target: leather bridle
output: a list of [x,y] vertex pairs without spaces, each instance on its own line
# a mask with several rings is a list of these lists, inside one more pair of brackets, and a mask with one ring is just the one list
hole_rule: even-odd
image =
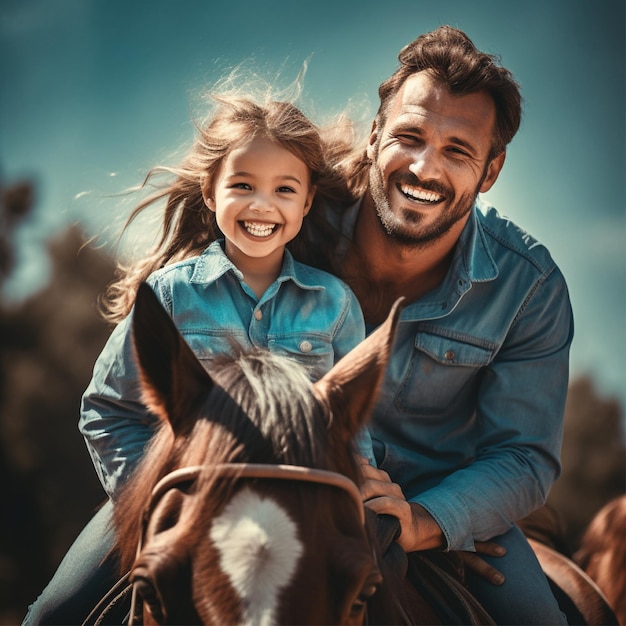
[[[238,479],[245,478],[295,481],[326,485],[336,487],[347,493],[356,505],[361,524],[365,525],[365,512],[359,489],[353,481],[344,475],[331,471],[292,465],[279,465],[244,463],[225,463],[208,466],[189,466],[172,471],[161,479],[152,490],[150,501],[143,515],[141,535],[138,542],[137,557],[141,553],[143,541],[149,520],[157,504],[166,492],[180,484],[196,480],[200,473],[208,469],[217,477]],[[141,623],[134,621],[142,615],[142,608],[136,592],[136,586],[133,585],[129,625]]]

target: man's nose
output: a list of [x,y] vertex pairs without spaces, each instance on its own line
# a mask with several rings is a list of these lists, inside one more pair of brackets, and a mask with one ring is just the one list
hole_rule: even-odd
[[430,180],[442,178],[442,171],[441,154],[433,147],[426,146],[415,152],[411,163],[408,168],[415,176],[421,180]]

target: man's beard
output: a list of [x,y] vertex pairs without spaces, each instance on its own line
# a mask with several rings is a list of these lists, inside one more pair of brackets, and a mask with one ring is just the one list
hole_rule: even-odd
[[[421,181],[415,176],[411,174],[403,176],[401,181],[394,180],[389,182],[389,188],[400,182],[434,192],[444,196],[449,204],[447,209],[439,215],[435,221],[427,226],[420,228],[421,224],[426,220],[425,216],[418,211],[404,211],[402,217],[395,216],[391,210],[383,179],[375,160],[370,169],[369,188],[380,224],[387,236],[403,246],[411,248],[425,248],[442,238],[446,234],[471,211],[487,171],[486,167],[474,193],[466,193],[456,200],[453,190],[438,183]],[[406,203],[412,203],[407,198]]]

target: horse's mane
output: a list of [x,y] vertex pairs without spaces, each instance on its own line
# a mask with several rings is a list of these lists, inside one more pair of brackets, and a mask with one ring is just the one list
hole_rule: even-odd
[[[328,429],[329,419],[341,419],[341,416],[327,416],[328,409],[317,397],[305,370],[297,363],[261,349],[246,353],[216,356],[207,367],[215,384],[198,402],[195,411],[186,418],[183,434],[175,435],[169,423],[161,422],[148,447],[141,463],[116,500],[114,519],[121,572],[126,572],[132,567],[141,530],[142,515],[149,502],[152,489],[161,478],[177,468],[195,465],[207,466],[222,463],[259,463],[299,465],[337,471],[357,481],[358,474],[353,455],[346,446],[332,440],[332,429]],[[216,488],[215,479],[209,470],[200,475],[194,488],[218,500],[228,497],[228,481],[220,480],[220,489]]]

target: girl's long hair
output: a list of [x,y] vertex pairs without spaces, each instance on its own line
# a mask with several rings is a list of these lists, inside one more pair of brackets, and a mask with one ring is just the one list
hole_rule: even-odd
[[[127,316],[134,302],[138,285],[156,270],[168,264],[201,254],[211,242],[223,236],[216,222],[215,214],[206,207],[202,191],[204,185],[211,183],[222,161],[230,151],[259,136],[266,137],[288,150],[305,163],[311,173],[311,182],[317,189],[312,208],[306,218],[312,226],[308,230],[318,233],[319,245],[331,250],[338,235],[321,214],[319,208],[324,202],[344,206],[356,200],[357,195],[350,185],[349,173],[359,141],[355,127],[347,115],[341,114],[323,126],[314,125],[292,101],[272,99],[270,88],[261,95],[249,95],[231,87],[214,90],[209,96],[212,110],[206,122],[196,123],[196,137],[188,154],[177,167],[157,166],[150,170],[139,189],[154,187],[155,191],[136,205],[124,225],[122,235],[146,209],[164,202],[160,231],[157,241],[144,258],[127,263],[119,262],[114,282],[107,288],[100,301],[101,312],[108,321],[117,323]],[[311,241],[304,241],[305,235],[302,231],[288,246],[297,259],[307,262],[312,260]],[[319,258],[330,258],[330,253],[320,254]]]

